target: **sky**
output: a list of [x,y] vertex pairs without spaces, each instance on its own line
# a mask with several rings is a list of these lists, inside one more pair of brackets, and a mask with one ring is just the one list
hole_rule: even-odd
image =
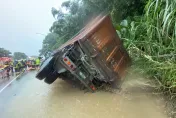
[[42,42],[46,34],[49,33],[49,29],[54,21],[54,19],[51,13],[51,9],[52,7],[59,8],[61,4],[61,3],[66,0],[0,0],[0,47],[4,48],[11,51],[12,53],[15,52],[23,52],[29,56],[38,55],[39,51],[42,47]]

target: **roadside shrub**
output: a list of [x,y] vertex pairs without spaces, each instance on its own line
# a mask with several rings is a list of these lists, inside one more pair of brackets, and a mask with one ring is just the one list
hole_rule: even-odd
[[118,28],[119,31],[122,39],[130,54],[133,60],[133,62],[136,68],[140,69],[140,72],[144,73],[150,77],[156,78],[159,82],[162,87],[167,89],[172,90],[176,88],[176,1],[174,0],[149,0],[145,8],[145,14],[142,16],[138,17],[137,16],[135,21],[130,22],[126,22],[126,26],[122,23]]

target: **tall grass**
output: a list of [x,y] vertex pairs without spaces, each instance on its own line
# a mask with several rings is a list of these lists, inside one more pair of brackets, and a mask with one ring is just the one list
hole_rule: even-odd
[[159,80],[160,84],[163,88],[166,88],[173,91],[176,87],[176,0],[149,0],[145,8],[145,12],[144,16],[140,17],[136,17],[136,20],[132,22],[125,28],[121,28],[122,37],[125,41],[125,45],[126,45],[133,60],[135,66],[139,68],[142,72],[150,76]]

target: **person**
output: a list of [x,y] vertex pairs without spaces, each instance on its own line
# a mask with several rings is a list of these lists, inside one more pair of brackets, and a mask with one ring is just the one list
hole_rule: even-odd
[[36,68],[38,68],[40,64],[40,57],[39,57],[35,60]]
[[10,69],[13,75],[14,72],[13,69],[13,64],[14,64],[12,60],[10,63]]
[[19,66],[18,61],[15,61],[14,63],[15,73],[18,74],[19,72]]
[[17,61],[15,66],[15,70],[16,74],[19,74],[22,70],[22,63],[19,61]]
[[9,80],[10,78],[10,67],[9,65],[6,69],[6,76]]
[[31,68],[31,60],[27,60],[27,62],[26,63],[28,68]]
[[24,60],[25,69],[27,69],[27,60]]
[[21,66],[21,68],[23,69],[21,70],[26,69],[26,65],[25,60],[22,60],[21,63],[22,68]]
[[32,69],[35,69],[35,60],[33,58],[31,61],[31,65]]

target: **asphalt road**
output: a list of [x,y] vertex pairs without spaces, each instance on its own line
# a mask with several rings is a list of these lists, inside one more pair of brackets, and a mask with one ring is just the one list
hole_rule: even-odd
[[35,78],[36,72],[29,72],[24,75],[20,78],[14,81],[6,88],[0,93],[0,118],[167,118],[165,112],[163,100],[159,97],[153,95],[149,92],[144,92],[141,88],[141,90],[135,87],[133,89],[127,85],[123,87],[125,89],[121,92],[117,93],[113,93],[101,91],[94,93],[86,93],[61,80],[57,80],[54,84],[48,85],[41,81]]

